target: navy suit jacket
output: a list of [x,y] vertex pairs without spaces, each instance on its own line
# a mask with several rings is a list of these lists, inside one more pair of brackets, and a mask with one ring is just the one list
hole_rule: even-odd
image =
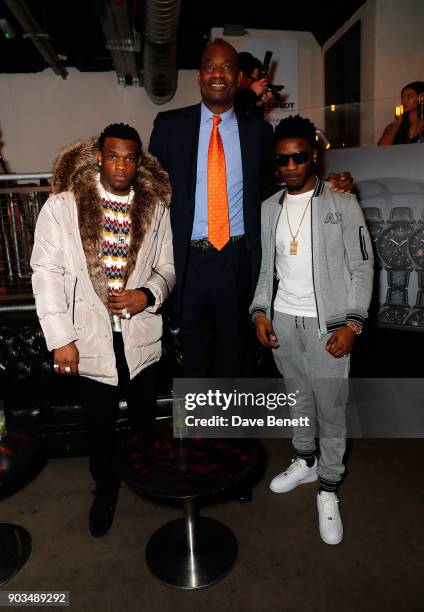
[[[176,314],[180,311],[183,287],[194,217],[198,143],[201,113],[199,104],[188,107],[159,113],[155,120],[148,150],[158,158],[162,166],[169,174],[172,190],[170,213],[173,236],[176,287],[174,293],[174,304]],[[260,267],[261,253],[260,233],[261,203],[264,197],[270,172],[270,167],[273,133],[271,125],[257,118],[237,115],[241,152],[243,180],[243,210],[246,241],[249,258],[252,296],[255,289]]]

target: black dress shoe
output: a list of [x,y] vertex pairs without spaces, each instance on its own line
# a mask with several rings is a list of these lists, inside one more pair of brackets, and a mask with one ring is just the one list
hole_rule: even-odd
[[93,537],[101,537],[107,534],[111,527],[113,521],[118,495],[118,490],[111,490],[97,489],[94,493],[95,498],[91,506],[89,514],[89,528],[90,532]]

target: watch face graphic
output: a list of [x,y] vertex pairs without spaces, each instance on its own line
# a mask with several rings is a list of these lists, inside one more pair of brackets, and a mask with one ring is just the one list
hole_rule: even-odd
[[424,308],[422,307],[420,308],[414,308],[406,319],[405,321],[405,325],[417,327],[424,327]]
[[378,238],[377,243],[377,250],[386,268],[393,270],[406,270],[412,268],[410,260],[408,256],[407,247],[408,238],[411,228],[411,222],[398,222],[393,223],[382,232]]
[[411,260],[414,264],[417,269],[424,270],[424,224],[420,224],[411,234],[408,239],[408,245],[407,249],[409,256]]
[[406,317],[410,310],[408,306],[388,305],[383,305],[383,306],[378,314],[377,321],[378,323],[387,324],[394,324],[399,325],[403,323]]
[[376,207],[364,207],[363,211],[366,221],[367,226],[372,240],[373,246],[374,247],[376,246],[376,242],[378,237],[381,232],[383,227],[383,223],[382,218],[381,209]]
[[372,241],[374,245],[380,233],[382,228],[382,224],[378,222],[368,221],[367,225]]

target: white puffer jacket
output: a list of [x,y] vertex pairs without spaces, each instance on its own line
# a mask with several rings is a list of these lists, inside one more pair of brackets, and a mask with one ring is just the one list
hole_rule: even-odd
[[[101,259],[101,243],[103,214],[95,183],[96,167],[94,163],[95,143],[91,141],[87,143],[78,143],[63,153],[56,163],[53,184],[54,191],[64,186],[71,189],[51,196],[43,206],[37,222],[31,264],[33,271],[33,288],[37,311],[49,351],[75,341],[79,352],[79,374],[104,383],[117,386],[118,378],[114,355],[110,314],[106,306],[107,296],[107,282]],[[122,320],[122,332],[126,356],[131,379],[161,357],[162,318],[159,309],[172,291],[175,281],[172,242],[168,205],[170,192],[166,174],[152,156],[146,154],[142,160],[143,168],[134,186],[135,196],[130,210],[131,222],[130,250],[127,265],[126,289],[145,287],[151,290],[156,299],[155,304],[127,320]],[[89,158],[88,164],[84,164],[65,179],[64,167],[70,164],[73,170],[75,157],[80,159],[78,148],[82,150],[83,158]]]

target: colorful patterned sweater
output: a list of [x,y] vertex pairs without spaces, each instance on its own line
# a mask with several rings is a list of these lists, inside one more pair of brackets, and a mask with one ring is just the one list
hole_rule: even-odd
[[102,185],[98,176],[97,183],[102,203],[104,214],[103,247],[102,257],[107,278],[109,290],[119,290],[124,288],[123,279],[127,262],[128,253],[130,238],[130,223],[129,210],[133,199],[134,193],[132,189],[129,195],[119,196],[107,192]]

